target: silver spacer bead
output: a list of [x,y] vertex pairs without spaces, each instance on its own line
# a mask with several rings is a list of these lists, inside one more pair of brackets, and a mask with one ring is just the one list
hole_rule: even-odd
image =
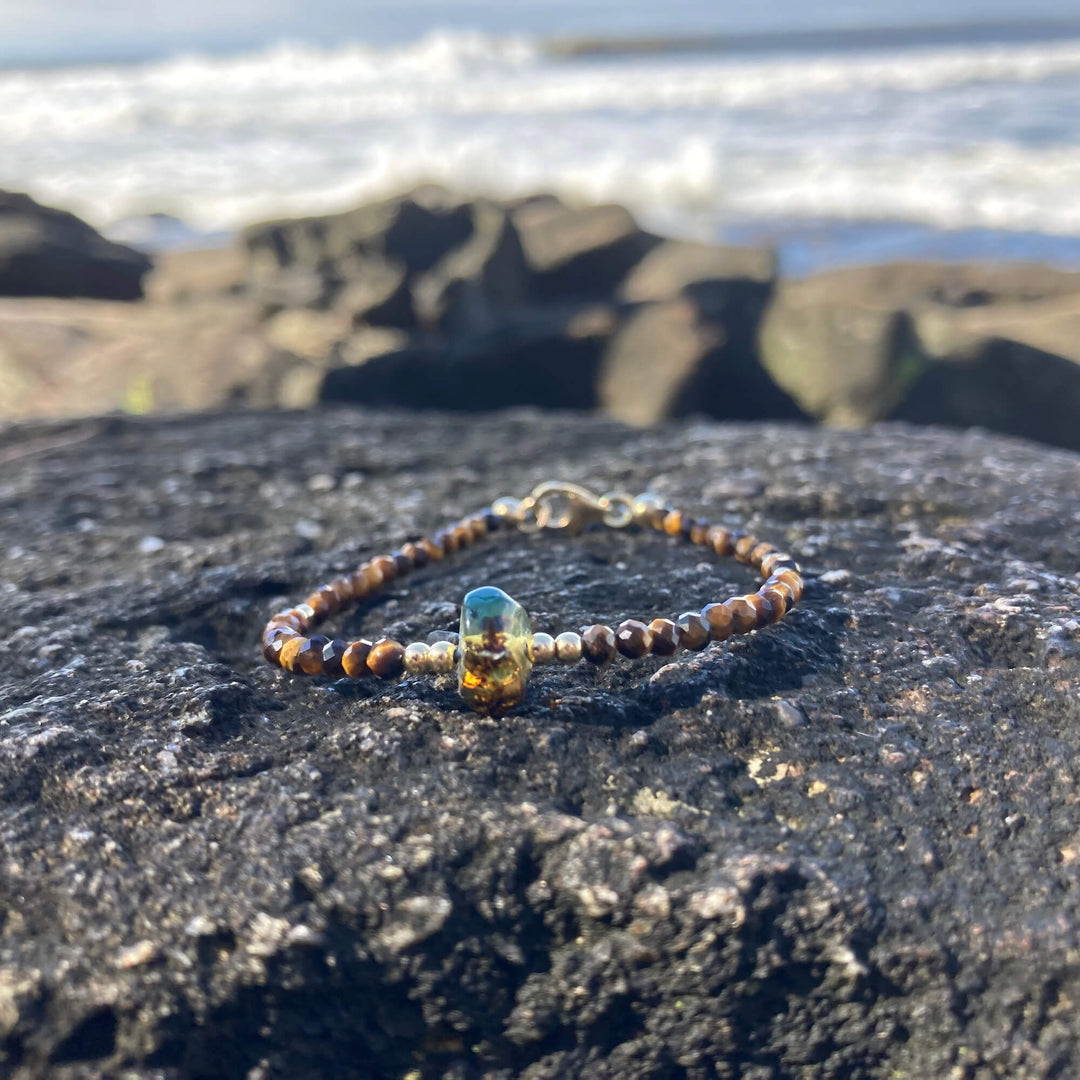
[[403,659],[405,674],[414,675],[424,674],[428,671],[427,664],[429,653],[429,646],[422,642],[413,642],[405,648]]
[[434,675],[450,674],[453,670],[455,658],[455,643],[450,641],[439,641],[427,647],[427,670]]
[[576,663],[582,658],[582,643],[580,633],[569,631],[558,634],[554,641],[555,655],[558,660],[565,663]]
[[555,660],[556,656],[555,640],[550,634],[540,632],[532,635],[532,646],[533,662],[537,664],[550,664]]

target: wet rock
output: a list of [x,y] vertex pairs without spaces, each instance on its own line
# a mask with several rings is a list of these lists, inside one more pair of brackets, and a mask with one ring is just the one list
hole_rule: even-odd
[[[61,1076],[510,1078],[657,1080],[714,1073],[843,1076],[986,1074],[1032,1079],[1078,1072],[1080,833],[1074,780],[1080,769],[1079,458],[992,435],[887,426],[859,434],[785,426],[693,423],[636,432],[601,419],[522,412],[480,420],[338,409],[0,426],[0,579],[5,612],[0,655],[0,1075],[15,1080]],[[693,653],[593,669],[537,669],[524,703],[495,722],[464,710],[453,688],[418,679],[379,685],[290,677],[261,661],[257,639],[266,614],[364,559],[552,473],[596,485],[658,490],[676,505],[790,547],[808,568],[804,601],[779,625]],[[459,597],[484,582],[506,588],[545,631],[679,610],[749,588],[748,569],[656,535],[587,533],[577,538],[500,536],[401,580],[363,610],[335,616],[333,631],[364,637],[396,625],[415,639],[456,627]]]
[[125,301],[139,299],[143,294],[142,281],[151,268],[150,258],[130,248],[107,240],[93,228],[71,213],[39,204],[25,194],[0,191],[0,295],[15,296],[82,297]]

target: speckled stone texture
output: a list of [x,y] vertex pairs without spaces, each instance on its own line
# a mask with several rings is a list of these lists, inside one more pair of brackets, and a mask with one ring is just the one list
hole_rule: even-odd
[[[8,1080],[54,1077],[435,1080],[686,1080],[844,1077],[1061,1078],[1080,1074],[1080,457],[998,437],[888,427],[863,433],[701,423],[635,433],[605,421],[524,414],[472,420],[330,411],[0,428],[0,1074]],[[547,476],[659,492],[691,511],[791,546],[809,569],[804,602],[777,627],[672,659],[537,669],[525,703],[498,720],[464,711],[452,684],[336,682],[289,676],[260,661],[259,630],[268,613],[366,557]],[[657,535],[500,536],[396,583],[373,607],[330,624],[339,632],[412,638],[455,627],[461,595],[486,582],[507,589],[545,632],[681,612],[752,586],[749,570]]]

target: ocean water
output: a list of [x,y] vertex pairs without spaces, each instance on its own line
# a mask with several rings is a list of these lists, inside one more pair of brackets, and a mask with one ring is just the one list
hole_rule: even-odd
[[[573,52],[551,48],[552,36],[658,34],[633,3],[603,8],[590,23],[568,18],[577,8],[552,2],[466,8],[402,3],[406,17],[390,20],[391,5],[369,5],[371,42],[255,44],[252,52],[229,53],[228,19],[198,52],[167,56],[167,46],[143,43],[152,55],[140,61],[102,62],[92,49],[62,64],[0,68],[0,184],[73,209],[98,225],[153,243],[201,242],[266,217],[337,210],[426,181],[501,196],[551,189],[574,201],[623,201],[650,227],[687,236],[776,242],[790,271],[903,256],[1031,258],[1080,267],[1080,24],[1061,3],[1024,11],[1058,18],[1059,26],[951,26],[967,18],[1008,18],[1009,5],[955,3],[918,24],[919,5],[876,6],[873,18],[823,25],[795,16],[806,7],[763,5],[757,21],[745,19],[700,50]],[[672,6],[674,36],[717,32],[713,5]],[[915,29],[905,37],[834,32],[836,25],[865,30],[905,22]],[[139,233],[135,217],[159,211],[182,221]],[[9,62],[18,60],[29,39],[8,35]]]

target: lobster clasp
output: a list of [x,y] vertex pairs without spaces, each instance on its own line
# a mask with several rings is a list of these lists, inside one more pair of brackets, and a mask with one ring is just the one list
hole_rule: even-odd
[[531,520],[533,529],[560,529],[575,533],[585,526],[603,521],[609,509],[602,497],[576,484],[558,481],[544,481],[536,486],[523,502],[523,506]]

